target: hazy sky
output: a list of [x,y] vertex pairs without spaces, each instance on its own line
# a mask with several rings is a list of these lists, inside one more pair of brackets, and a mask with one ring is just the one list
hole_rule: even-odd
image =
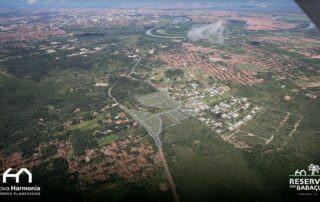
[[0,0],[0,7],[12,6],[13,7],[65,7],[63,6],[70,7],[88,7],[111,6],[115,6],[119,5],[124,6],[130,6],[134,5],[138,6],[142,4],[148,4],[171,3],[179,3],[184,2],[188,3],[193,2],[191,3],[207,2],[218,3],[223,6],[232,4],[236,6],[240,4],[254,5],[260,7],[270,7],[274,4],[282,4],[282,6],[290,5],[289,6],[294,5],[293,0]]
[[131,3],[137,2],[141,2],[146,3],[151,2],[149,3],[166,2],[226,2],[224,3],[231,2],[258,2],[256,3],[263,2],[278,2],[280,1],[285,2],[289,2],[292,0],[0,0],[0,4],[12,3],[27,4],[55,3],[59,2],[68,3],[77,3],[81,2],[83,3],[102,2],[106,3],[109,2],[114,2],[112,3],[119,2],[133,2]]

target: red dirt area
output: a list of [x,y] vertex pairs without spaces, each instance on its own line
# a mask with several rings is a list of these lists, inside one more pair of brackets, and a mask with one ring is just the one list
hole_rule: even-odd
[[286,37],[276,37],[270,36],[266,36],[264,37],[258,37],[254,40],[261,42],[277,43],[285,43],[290,41],[290,39]]
[[[245,85],[250,86],[262,82],[251,75],[257,74],[254,70],[246,71],[241,70],[235,67],[237,64],[246,63],[250,60],[246,54],[240,56],[236,55],[230,55],[218,50],[211,48],[207,48],[196,46],[190,43],[184,43],[182,49],[177,50],[168,52],[164,52],[160,53],[153,58],[155,59],[165,61],[168,67],[177,68],[181,68],[187,71],[194,70],[201,70],[204,74],[212,76],[215,79],[219,81],[233,81]],[[228,55],[230,59],[223,59],[220,54]]]
[[266,30],[273,31],[283,29],[292,29],[296,27],[296,24],[291,23],[277,22],[272,20],[272,18],[266,17],[245,17],[240,19],[246,22],[246,30],[252,30],[256,31],[261,30]]
[[44,39],[51,36],[55,36],[64,35],[65,33],[63,30],[59,29],[50,29],[43,27],[33,28],[35,27],[26,27],[22,28],[19,28],[17,31],[13,32],[9,32],[1,33],[0,36],[0,41],[4,42],[9,41],[14,41],[31,40],[35,40]]

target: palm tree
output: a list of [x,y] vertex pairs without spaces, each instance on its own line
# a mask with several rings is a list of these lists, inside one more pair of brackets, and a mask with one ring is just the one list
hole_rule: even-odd
[[320,169],[320,167],[318,165],[310,164],[308,168],[310,172],[311,170],[312,174],[310,175],[316,175],[314,174],[319,173]]

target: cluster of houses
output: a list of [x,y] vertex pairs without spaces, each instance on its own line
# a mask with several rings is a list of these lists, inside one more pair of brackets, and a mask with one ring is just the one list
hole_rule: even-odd
[[[97,182],[112,182],[116,178],[120,180],[125,180],[126,182],[146,179],[153,175],[161,165],[161,160],[159,155],[148,141],[141,136],[132,136],[130,135],[119,140],[96,149],[87,149],[82,155],[76,156],[73,151],[72,144],[69,140],[52,140],[40,144],[30,158],[23,158],[22,153],[14,153],[7,157],[2,156],[4,155],[0,151],[0,171],[5,171],[1,168],[9,168],[18,169],[22,167],[26,167],[30,169],[36,167],[45,162],[49,162],[49,160],[59,158],[66,158],[68,165],[68,169],[70,173],[77,173],[79,176],[79,183],[82,189],[87,189],[93,186]],[[52,146],[55,148],[50,156],[45,157],[43,152]]]
[[262,107],[254,106],[249,102],[247,98],[230,97],[226,100],[221,102],[203,113],[198,114],[199,120],[200,120],[213,129],[219,134],[224,133],[222,132],[232,131],[238,128],[245,123],[253,118],[261,109]]
[[133,181],[141,179],[145,179],[153,175],[156,168],[160,166],[161,162],[160,158],[151,145],[144,140],[139,136],[130,136],[104,146],[99,149],[91,149],[86,151],[83,155],[76,157],[75,161],[76,165],[75,169],[69,171],[78,171],[80,179],[80,184],[82,189],[88,189],[95,183],[98,181],[112,181],[115,177],[127,181]]
[[[80,116],[76,116],[74,117],[70,120],[65,121],[63,124],[63,128],[68,129],[72,129],[81,126],[86,126],[90,125],[90,122],[95,119],[99,124],[99,125],[103,126],[102,129],[101,129],[94,131],[95,136],[102,136],[111,134],[112,132],[119,131],[119,130],[138,126],[138,123],[136,122],[132,119],[126,116],[126,114],[122,112],[118,112],[118,113],[113,115],[114,112],[110,111],[113,110],[118,110],[116,109],[111,109],[118,106],[118,104],[114,104],[103,107],[100,111],[104,114],[102,115],[97,112],[93,111],[90,112],[90,116],[88,117]],[[77,114],[77,113],[81,112],[81,108],[76,108],[73,112],[73,114]]]
[[[66,158],[70,155],[71,149],[71,144],[69,141],[59,140],[51,140],[45,143],[40,143],[38,147],[35,150],[31,157],[27,158],[22,157],[22,153],[18,152],[13,153],[8,156],[2,156],[0,152],[0,159],[2,166],[2,168],[11,168],[16,169],[23,168],[23,167],[32,169],[33,168],[40,165],[41,163],[48,162],[50,159],[55,158],[59,158],[61,157]],[[55,147],[54,151],[52,155],[46,158],[44,158],[45,154],[45,150],[49,148],[50,146]]]
[[[215,49],[211,48],[211,49],[200,47],[190,44],[182,44],[182,48],[180,48],[168,51],[167,50],[158,52],[153,58],[165,62],[169,67],[178,68],[184,67],[183,68],[190,72],[195,70],[204,73],[207,75],[212,76],[214,80],[219,81],[231,81],[245,85],[249,86],[263,82],[255,77],[255,72],[249,72],[240,70],[228,60],[223,59],[221,56],[222,54],[231,59],[233,58],[235,54],[230,55],[228,52]],[[208,57],[203,53],[211,55]],[[239,64],[239,61],[236,61],[236,64]],[[201,80],[201,76],[196,76],[199,77]]]
[[209,109],[209,106],[205,104],[202,100],[209,97],[216,96],[220,95],[230,90],[231,89],[227,86],[213,86],[209,84],[188,83],[187,85],[179,86],[175,86],[173,85],[168,89],[169,95],[176,99],[178,101],[182,103],[188,108],[190,109],[190,112],[196,112],[196,113]]
[[206,100],[215,97],[222,96],[231,89],[227,86],[214,86],[209,84],[205,84],[188,82],[188,84],[184,85],[173,85],[168,88],[169,95],[173,97],[178,101],[184,104],[188,111],[193,114],[201,121],[207,125],[219,134],[226,132],[235,130],[245,123],[253,118],[262,108],[258,106],[251,104],[247,98],[240,98],[231,96],[221,100],[221,101],[213,106],[207,103]]

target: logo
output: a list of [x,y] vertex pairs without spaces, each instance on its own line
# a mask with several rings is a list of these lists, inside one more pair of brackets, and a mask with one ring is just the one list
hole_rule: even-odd
[[[37,186],[20,186],[13,185],[9,186],[0,186],[0,196],[40,196],[40,194],[41,188]],[[25,168],[21,168],[18,172],[14,173],[12,172],[12,168],[8,168],[3,174],[2,179],[3,185],[9,184],[8,183],[8,179],[10,178],[14,179],[16,184],[20,183],[20,178],[22,174],[26,174],[28,178],[28,183],[32,184],[32,174],[29,170]]]
[[310,164],[306,170],[296,170],[294,174],[295,175],[289,175],[290,179],[289,180],[289,188],[294,189],[297,191],[299,191],[299,195],[315,195],[319,194],[316,192],[320,191],[320,174],[319,176],[320,169],[319,165],[311,164]]
[[309,167],[309,171],[313,172],[310,174],[313,176],[316,174],[314,173],[319,173],[320,169],[319,165],[310,164]]
[[26,173],[28,176],[28,182],[31,183],[32,183],[32,176],[31,172],[27,169],[26,168],[22,168],[15,174],[10,174],[10,173],[12,169],[13,168],[9,168],[9,170],[8,168],[4,174],[3,172],[3,183],[7,183],[7,178],[15,178],[16,183],[19,183],[20,181],[20,176],[22,173]]

